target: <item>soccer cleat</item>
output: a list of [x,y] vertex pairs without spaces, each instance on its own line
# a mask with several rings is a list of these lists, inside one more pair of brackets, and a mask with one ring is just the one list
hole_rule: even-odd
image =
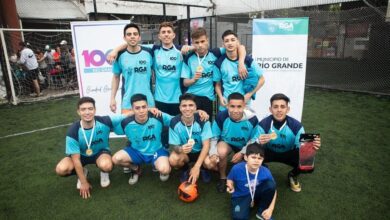
[[211,180],[211,176],[209,171],[205,169],[201,168],[200,171],[201,177],[203,182],[205,183],[209,183]]
[[100,181],[101,187],[103,187],[104,188],[109,186],[110,184],[109,173],[105,172],[102,172],[101,170],[100,175]]
[[[88,169],[84,167],[83,170],[84,175],[87,179],[88,173]],[[81,185],[81,183],[79,179],[78,178],[76,188],[79,189],[80,189]]]
[[128,183],[131,185],[133,185],[138,182],[139,176],[141,172],[140,166],[136,166],[138,167],[135,169],[130,169],[130,177]]
[[295,192],[300,192],[301,190],[301,186],[297,178],[297,176],[293,176],[291,172],[289,172],[288,177],[289,182],[290,186],[290,189]]
[[226,184],[227,180],[225,179],[219,179],[217,186],[217,191],[221,193],[227,192],[226,191],[226,187],[227,188]]
[[160,179],[163,183],[164,182],[168,180],[170,175],[168,174],[161,174],[160,172]]
[[180,176],[180,182],[182,183],[188,181],[189,177],[189,175],[188,170],[185,170],[184,172],[183,170]]

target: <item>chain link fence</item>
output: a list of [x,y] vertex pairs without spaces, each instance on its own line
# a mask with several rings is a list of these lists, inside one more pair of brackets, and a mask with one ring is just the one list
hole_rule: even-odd
[[[307,61],[306,80],[306,85],[311,86],[338,90],[362,92],[375,94],[390,95],[390,23],[385,23],[385,17],[373,9],[364,7],[350,10],[333,12],[329,11],[308,11],[296,9],[289,9],[269,11],[264,12],[264,18],[278,18],[309,17],[309,32]],[[261,16],[261,12],[256,13],[244,14],[225,16],[220,16],[206,19],[205,26],[212,35],[211,43],[215,46],[222,46],[221,38],[222,32],[227,29],[231,29],[237,32],[241,42],[246,47],[248,54],[251,54],[252,48],[252,18]],[[385,13],[386,7],[378,8]]]
[[[229,15],[209,17],[202,19],[205,27],[209,35],[211,47],[222,47],[221,35],[226,29],[231,29],[237,32],[241,42],[246,48],[248,54],[252,53],[252,24],[253,18],[278,18],[309,17],[309,29],[306,78],[306,85],[310,86],[347,91],[353,91],[385,95],[390,95],[390,23],[385,23],[385,18],[372,8],[363,7],[350,10],[336,11],[303,10],[297,9],[287,9],[244,14]],[[5,44],[8,54],[8,59],[1,55],[1,63],[3,79],[7,88],[8,97],[10,97],[10,88],[11,81],[8,76],[6,62],[9,62],[12,74],[12,82],[19,102],[33,101],[38,99],[29,97],[31,91],[31,84],[26,79],[24,70],[11,61],[17,53],[17,43],[22,39],[30,43],[30,47],[36,52],[38,58],[40,51],[45,51],[45,47],[49,44],[51,53],[55,53],[57,48],[61,50],[60,41],[65,40],[68,44],[62,49],[71,52],[72,42],[70,30],[54,31],[50,32],[36,29],[27,31],[4,31]],[[58,96],[77,93],[77,79],[75,69],[62,66],[60,61],[54,68],[48,64],[46,68],[40,68],[43,78],[40,86],[46,90],[44,97]],[[158,23],[163,21],[163,17],[147,19],[151,16],[140,16],[132,22],[140,24],[143,44],[159,43],[158,36]],[[178,21],[172,17],[167,18],[174,23],[176,34],[175,43],[180,44],[190,43],[188,37],[189,24],[187,20]],[[386,8],[377,8],[385,13]]]

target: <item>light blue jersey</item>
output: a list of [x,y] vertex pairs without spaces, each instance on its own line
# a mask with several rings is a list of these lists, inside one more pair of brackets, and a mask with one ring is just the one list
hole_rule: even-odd
[[102,150],[106,150],[110,151],[109,144],[109,135],[112,130],[117,134],[123,134],[123,131],[120,126],[121,121],[124,117],[120,115],[118,116],[95,116],[95,128],[94,130],[90,148],[92,149],[93,153],[92,155],[86,155],[87,145],[86,140],[89,142],[93,128],[85,129],[86,139],[84,137],[80,123],[80,121],[73,123],[69,128],[66,137],[66,155],[80,154],[86,157],[91,157],[98,153]]
[[286,152],[300,147],[299,139],[301,134],[304,133],[304,129],[300,122],[295,119],[291,117],[287,116],[285,121],[283,121],[287,124],[276,129],[274,124],[271,128],[271,124],[276,123],[272,115],[270,115],[262,120],[259,124],[260,130],[260,134],[270,134],[274,131],[277,135],[277,138],[274,140],[272,140],[265,145],[265,147],[275,152]]
[[201,61],[201,65],[203,68],[202,77],[193,84],[187,88],[187,92],[197,96],[203,96],[208,98],[212,101],[214,101],[215,97],[214,87],[213,82],[213,73],[214,63],[221,55],[221,49],[217,48],[208,51],[206,57],[200,57],[198,58],[197,53],[193,52],[187,55],[184,60],[181,75],[182,78],[187,79],[191,79],[194,77],[196,70],[199,65],[199,58]]
[[[192,137],[190,138],[194,139],[195,143],[192,149],[191,153],[196,153],[201,151],[203,146],[203,141],[211,138],[212,136],[211,126],[209,121],[204,122],[200,120],[199,114],[196,113],[194,116],[194,121],[192,129]],[[188,133],[191,132],[191,126],[186,126],[181,120],[181,115],[176,115],[171,121],[169,129],[169,144],[172,145],[181,146],[187,143],[189,139]]]
[[[226,55],[222,55],[215,63],[213,74],[213,80],[217,82],[221,82],[223,91],[223,97],[227,100],[228,96],[232,93],[237,92],[245,96],[244,84],[239,75],[238,68],[238,60],[230,60]],[[248,72],[248,79],[257,78],[261,78],[263,74],[263,70],[259,66],[251,57],[247,56],[246,57],[244,62]],[[223,107],[219,109],[224,109]],[[256,84],[257,86],[257,81]]]
[[155,106],[154,100],[150,86],[151,82],[152,68],[153,62],[152,53],[149,48],[141,47],[140,51],[136,53],[132,53],[126,50],[123,50],[119,52],[116,62],[114,62],[113,67],[113,72],[116,76],[122,74],[122,109],[131,109],[131,102],[130,100],[133,95],[138,93],[143,94],[147,96],[148,106],[152,107]]
[[241,150],[246,145],[248,141],[255,142],[259,135],[259,129],[257,116],[253,115],[249,117],[244,116],[244,119],[239,121],[233,121],[229,116],[228,110],[225,110],[218,113],[216,118],[212,125],[213,136]]
[[127,117],[122,121],[121,125],[127,137],[130,142],[130,146],[144,155],[152,155],[156,152],[163,147],[161,143],[161,133],[164,126],[168,127],[172,116],[164,113],[163,112],[161,117],[156,117],[149,112],[148,115],[148,120],[144,124],[140,124],[135,120],[135,116]]
[[167,49],[161,46],[155,45],[152,47],[152,51],[154,58],[154,63],[153,68],[155,72],[156,78],[155,91],[154,96],[156,101],[166,103],[175,104],[179,103],[179,98],[181,94],[180,82],[180,78],[182,65],[182,56],[180,51],[181,47],[175,46],[171,48]]

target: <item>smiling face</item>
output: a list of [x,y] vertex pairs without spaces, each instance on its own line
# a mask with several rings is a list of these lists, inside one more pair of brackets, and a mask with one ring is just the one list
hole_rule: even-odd
[[288,113],[290,109],[287,102],[285,100],[279,99],[277,100],[272,101],[272,103],[269,109],[274,118],[278,121],[283,121]]
[[77,112],[83,122],[88,123],[92,122],[94,118],[96,111],[96,109],[92,102],[86,102],[82,104],[78,107],[78,108]]
[[197,107],[196,108],[196,103],[192,100],[181,100],[179,108],[181,113],[183,117],[188,118],[192,118],[195,112]]
[[174,31],[171,27],[167,26],[165,27],[161,27],[158,37],[161,41],[164,46],[172,46],[173,41],[175,37],[175,35]]
[[136,121],[140,123],[147,121],[148,117],[148,106],[146,101],[142,100],[140,101],[136,101],[133,103],[132,104],[132,108],[134,112],[135,118]]
[[231,99],[228,103],[228,105],[227,106],[230,117],[232,119],[235,121],[242,119],[244,110],[245,108],[245,102],[244,100],[236,99]]
[[223,38],[223,45],[225,48],[227,52],[233,52],[237,50],[239,43],[238,39],[235,35],[231,34],[226,36]]
[[136,47],[141,39],[140,33],[138,32],[137,28],[133,27],[130,27],[126,29],[125,32],[124,40],[127,42],[128,46],[132,47]]

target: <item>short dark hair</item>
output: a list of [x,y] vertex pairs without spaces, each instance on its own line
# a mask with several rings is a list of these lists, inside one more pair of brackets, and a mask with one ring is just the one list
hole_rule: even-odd
[[174,27],[172,22],[165,21],[161,23],[160,22],[159,29],[159,33],[163,27],[170,27],[174,32]]
[[233,99],[234,100],[240,100],[245,101],[245,99],[243,95],[237,92],[233,92],[235,93],[231,93],[228,97],[228,102]]
[[77,108],[78,110],[80,106],[85,103],[92,103],[94,108],[95,108],[95,100],[92,98],[87,96],[83,96],[85,97],[80,98],[77,104]]
[[184,93],[186,94],[182,94],[179,99],[180,105],[181,103],[181,102],[186,100],[190,100],[194,102],[195,102],[196,105],[196,100],[195,96],[189,93]]
[[135,102],[139,101],[143,101],[147,102],[147,97],[145,95],[137,93],[138,94],[135,94],[132,96],[130,102],[131,100],[131,104],[133,104]]
[[140,34],[140,30],[139,26],[134,23],[131,23],[127,24],[124,28],[123,33],[125,37],[126,35],[126,30],[129,28],[136,28],[139,34]]
[[234,32],[231,30],[226,30],[222,35],[222,39],[223,41],[225,37],[229,35],[234,35],[237,39],[238,37],[238,35]]
[[262,157],[264,157],[264,151],[265,151],[263,146],[261,144],[254,142],[256,143],[249,144],[246,149],[246,156],[248,156],[252,154],[258,154]]
[[278,94],[274,94],[270,99],[270,104],[272,107],[272,102],[276,100],[282,100],[286,101],[287,105],[290,101],[290,99],[285,95],[281,93],[276,93]]
[[201,27],[197,28],[191,33],[191,38],[193,39],[197,39],[203,36],[206,36],[207,38],[207,32],[205,28]]

